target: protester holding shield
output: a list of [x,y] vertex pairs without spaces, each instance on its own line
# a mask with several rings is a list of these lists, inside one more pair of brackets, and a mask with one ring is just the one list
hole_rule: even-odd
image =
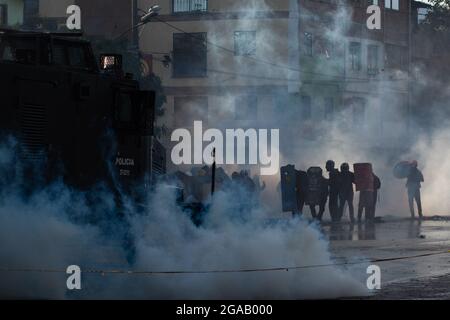
[[349,209],[349,214],[350,220],[353,224],[355,222],[353,201],[354,195],[353,185],[355,182],[355,178],[354,173],[350,171],[349,163],[343,163],[341,166],[340,189],[339,194],[339,200],[340,198],[339,204],[340,208],[339,209],[339,220],[341,219],[344,213],[345,205],[347,202]]
[[[319,221],[321,221],[324,213],[327,201],[328,195],[328,181],[323,175],[323,170],[319,167],[312,167],[307,170],[308,182],[308,190],[306,199],[306,203],[310,206],[311,216]],[[319,210],[317,214],[316,210],[316,206],[319,206]]]
[[410,210],[411,218],[415,219],[414,201],[416,201],[418,209],[418,214],[420,219],[423,218],[422,210],[421,195],[420,188],[421,190],[421,183],[425,181],[422,172],[418,168],[418,163],[415,159],[414,161],[403,161],[398,163],[394,168],[394,176],[399,179],[407,178],[406,186],[408,195],[408,201]]
[[359,163],[354,165],[354,171],[355,177],[356,191],[360,191],[360,196],[358,210],[358,222],[361,222],[362,218],[363,212],[365,213],[365,218],[366,222],[373,222],[374,218],[373,214],[374,210],[374,176],[372,166],[372,164],[368,163]]
[[332,160],[328,160],[326,163],[326,169],[329,173],[329,180],[328,178],[329,186],[329,209],[332,222],[340,222],[339,204],[340,174],[339,170],[335,168],[335,162]]

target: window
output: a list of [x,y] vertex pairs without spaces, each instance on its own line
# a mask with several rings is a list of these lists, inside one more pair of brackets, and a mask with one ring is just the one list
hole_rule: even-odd
[[363,127],[365,119],[366,106],[366,102],[365,99],[361,98],[353,98],[351,103],[352,107],[353,115],[353,119],[354,127],[359,128]]
[[24,64],[35,64],[37,61],[37,41],[35,37],[21,37],[1,38],[0,45],[0,60],[14,62]]
[[426,21],[428,13],[432,10],[428,8],[418,8],[417,11],[417,19],[418,19],[417,23],[420,24]]
[[331,120],[333,119],[334,111],[334,101],[333,97],[326,97],[324,100],[325,106],[324,104],[325,114],[325,120]]
[[235,51],[235,55],[238,56],[251,56],[256,54],[256,32],[254,31],[237,31],[234,33]]
[[86,46],[82,44],[71,43],[63,41],[54,41],[52,53],[52,63],[56,65],[66,66],[75,68],[89,70],[92,66],[89,65],[88,53]]
[[0,4],[0,26],[7,26],[8,24],[8,6],[5,4]]
[[369,45],[368,48],[368,57],[367,61],[368,69],[368,74],[370,75],[374,75],[378,73],[378,59],[379,61],[378,45]]
[[257,96],[253,95],[243,95],[245,96],[240,96],[236,97],[235,102],[235,119],[238,120],[256,120],[257,118]]
[[322,38],[318,38],[316,41],[316,51],[315,49],[316,54],[318,54],[328,59],[329,59],[333,56],[334,46],[332,41],[327,39]]
[[311,97],[306,95],[305,95],[301,97],[301,103],[302,119],[305,120],[310,120],[312,116],[311,99]]
[[173,36],[173,77],[204,77],[207,73],[207,48],[206,43],[207,33],[175,33]]
[[395,10],[399,10],[399,0],[385,0],[385,8]]
[[185,97],[174,97],[174,118],[175,122],[174,125],[179,128],[192,128],[194,124],[194,121],[202,121],[206,126],[208,119],[208,97],[202,96],[189,96]]
[[310,33],[306,33],[308,32],[304,33],[303,50],[304,54],[308,56],[312,56],[313,54],[313,35]]
[[351,42],[350,45],[349,50],[350,62],[351,70],[356,71],[360,71],[361,69],[361,44],[358,42]]
[[208,1],[206,0],[173,0],[173,12],[176,13],[197,12],[202,12],[207,11],[208,7]]
[[386,49],[386,67],[392,69],[397,69],[404,70],[406,65],[407,65],[407,49],[408,48],[399,46],[386,44],[385,51]]
[[88,68],[88,63],[86,57],[86,53],[84,47],[80,46],[69,46],[68,48],[68,52],[69,62],[72,67],[81,68]]

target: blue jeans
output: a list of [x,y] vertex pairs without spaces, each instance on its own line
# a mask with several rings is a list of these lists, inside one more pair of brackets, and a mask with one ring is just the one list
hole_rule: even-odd
[[419,217],[422,217],[422,208],[421,199],[420,188],[408,188],[408,196],[410,212],[411,213],[411,217],[414,217],[415,215],[414,204],[414,200],[415,200],[417,204]]

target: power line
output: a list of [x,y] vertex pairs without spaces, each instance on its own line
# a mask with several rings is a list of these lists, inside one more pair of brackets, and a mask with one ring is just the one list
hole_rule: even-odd
[[[231,76],[236,77],[246,78],[258,80],[279,81],[289,82],[293,82],[298,83],[303,81],[301,80],[297,80],[285,78],[281,78],[250,74],[248,74],[237,72],[223,70],[206,68],[205,71],[213,73],[222,74]],[[401,79],[382,80],[378,79],[354,78],[328,74],[316,73],[310,72],[311,74],[318,75],[328,78],[328,79],[319,79],[325,81],[339,81],[346,80],[346,82],[363,82],[361,81],[369,82],[373,81],[380,82],[405,81]],[[167,63],[167,61],[165,60],[153,57],[153,59],[162,63]],[[329,78],[334,78],[330,80]]]
[[[408,260],[426,257],[441,255],[450,253],[450,250],[409,256],[386,258],[339,263],[323,264],[300,266],[265,268],[245,269],[211,270],[189,271],[143,271],[121,270],[100,270],[92,269],[82,270],[82,273],[106,275],[108,274],[115,275],[155,275],[200,274],[215,274],[238,273],[273,272],[320,268],[329,267],[334,267],[365,264],[370,263],[378,263],[394,261]],[[66,270],[60,269],[38,269],[16,268],[0,268],[0,272],[21,272],[44,273],[66,273]]]
[[[232,54],[235,55],[235,51],[233,50],[217,44],[206,39],[201,38],[196,36],[191,33],[190,33],[163,20],[157,17],[155,17],[155,19],[182,33],[187,35],[192,38],[206,43],[212,46]],[[288,70],[297,72],[301,72],[300,70],[292,68],[288,66],[284,65],[280,65],[276,63],[264,60],[254,57],[247,55],[243,55],[244,58],[275,67]]]

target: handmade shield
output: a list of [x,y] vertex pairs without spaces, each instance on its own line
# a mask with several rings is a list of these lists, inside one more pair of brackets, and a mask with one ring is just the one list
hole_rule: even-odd
[[399,179],[402,179],[407,178],[410,172],[411,168],[411,162],[407,161],[401,161],[395,165],[393,172],[395,177]]
[[374,191],[374,178],[373,173],[372,164],[368,163],[356,163],[358,164],[354,164],[354,171],[355,177],[356,191]]
[[312,167],[307,170],[308,183],[308,188],[306,200],[306,204],[308,205],[317,206],[315,205],[320,205],[321,201],[322,185],[322,169],[319,167]]

